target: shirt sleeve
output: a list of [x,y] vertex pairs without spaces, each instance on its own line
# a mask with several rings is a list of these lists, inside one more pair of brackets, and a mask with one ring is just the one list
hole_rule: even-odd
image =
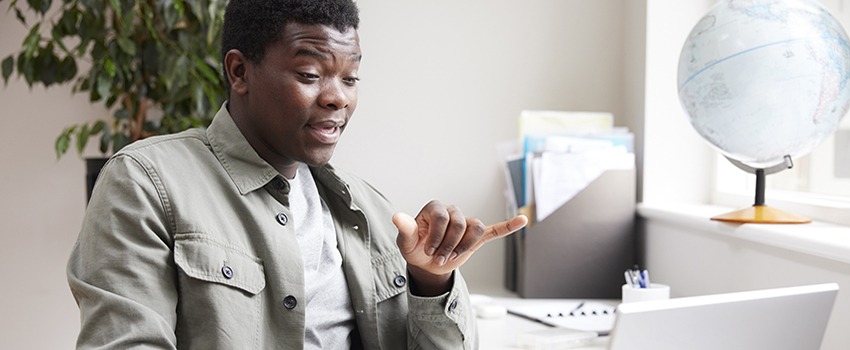
[[443,295],[432,297],[424,297],[413,295],[408,288],[407,294],[409,310],[408,317],[408,348],[425,350],[438,349],[460,349],[459,344],[463,344],[462,349],[467,350],[478,349],[478,337],[474,314],[466,284],[459,271],[455,269],[453,279],[453,285],[450,291]]
[[176,349],[176,307],[178,299],[176,284],[176,271],[173,260],[173,241],[170,234],[168,203],[155,172],[137,159],[125,154],[114,156],[102,170],[84,218],[80,234],[71,254],[67,268],[68,283],[81,312],[81,328],[77,343],[77,349],[123,348]]

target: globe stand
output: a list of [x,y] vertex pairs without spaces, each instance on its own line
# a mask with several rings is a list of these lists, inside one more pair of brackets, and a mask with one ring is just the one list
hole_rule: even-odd
[[753,168],[739,161],[726,157],[730,162],[740,169],[756,175],[756,187],[755,202],[752,207],[712,217],[711,220],[736,223],[784,224],[794,224],[811,223],[811,219],[777,209],[769,207],[765,205],[765,176],[771,174],[794,167],[790,156],[786,155],[783,163],[764,169]]

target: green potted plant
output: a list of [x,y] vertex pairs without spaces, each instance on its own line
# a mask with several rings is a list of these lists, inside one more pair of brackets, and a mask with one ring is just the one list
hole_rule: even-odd
[[[31,87],[35,84],[49,85],[71,83],[73,94],[87,93],[91,102],[102,101],[113,114],[112,120],[100,120],[65,127],[58,135],[55,144],[57,158],[63,157],[73,142],[80,157],[91,137],[99,140],[101,152],[105,155],[116,152],[129,143],[152,135],[173,133],[193,127],[207,126],[226,97],[220,72],[221,29],[226,0],[64,0],[51,10],[52,0],[12,0],[8,7],[29,30],[20,50],[2,59],[2,74],[5,85],[14,71]],[[87,71],[77,71],[83,61],[91,64]],[[162,118],[149,118],[153,110],[161,111]],[[90,173],[91,186],[96,175]],[[27,13],[36,19],[28,21]],[[92,162],[103,164],[103,159]]]

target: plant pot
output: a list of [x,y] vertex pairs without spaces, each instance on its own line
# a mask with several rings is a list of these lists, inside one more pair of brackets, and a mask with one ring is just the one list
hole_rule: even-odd
[[87,205],[91,198],[94,185],[101,170],[109,158],[86,158],[86,170],[87,196],[87,200]]

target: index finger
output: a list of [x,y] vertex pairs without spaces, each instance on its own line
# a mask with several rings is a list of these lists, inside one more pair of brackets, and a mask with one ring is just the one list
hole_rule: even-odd
[[477,243],[474,249],[477,249],[485,243],[508,235],[526,226],[528,222],[528,218],[524,215],[518,215],[512,219],[494,224],[488,225],[481,240]]

